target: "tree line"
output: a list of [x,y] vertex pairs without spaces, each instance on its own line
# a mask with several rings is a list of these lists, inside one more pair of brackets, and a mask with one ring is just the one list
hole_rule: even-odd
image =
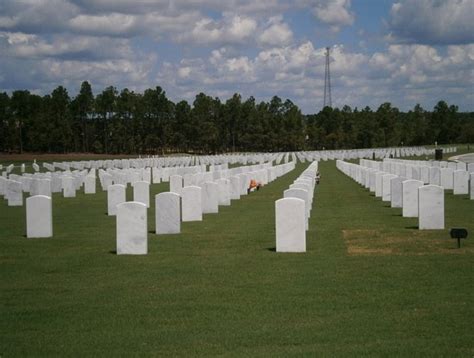
[[284,101],[275,95],[269,102],[257,102],[252,96],[244,101],[239,94],[235,94],[225,102],[202,93],[197,94],[191,106],[186,100],[175,103],[168,99],[162,88],[158,87],[137,93],[126,88],[120,91],[111,85],[95,96],[89,83],[84,81],[76,98],[71,98],[65,88],[59,85],[51,94],[40,96],[25,90],[17,90],[10,94],[0,92],[0,152],[48,152],[52,153],[87,152],[114,154],[158,154],[178,152],[197,153],[219,153],[235,151],[287,151],[423,145],[427,144],[474,143],[474,113],[460,113],[457,107],[440,100],[431,112],[418,105],[408,112],[402,112],[388,103],[382,103],[376,111],[368,107],[361,109],[345,106],[341,109],[326,107],[316,114],[304,115],[298,107],[288,99]]

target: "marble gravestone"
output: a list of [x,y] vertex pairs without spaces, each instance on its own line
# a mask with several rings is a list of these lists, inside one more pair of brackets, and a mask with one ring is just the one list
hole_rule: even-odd
[[239,200],[240,198],[240,190],[241,186],[240,177],[238,176],[231,176],[230,179],[230,196],[231,200]]
[[383,175],[386,175],[387,173],[380,171],[375,173],[375,196],[381,198],[383,193],[382,194],[383,186]]
[[154,167],[152,169],[152,176],[153,184],[159,184],[161,181],[161,175],[160,168]]
[[392,179],[397,177],[397,175],[391,174],[386,174],[382,176],[382,201],[390,202],[391,200],[391,181]]
[[140,202],[146,205],[147,208],[151,207],[150,206],[149,182],[145,181],[137,181],[133,183],[133,197],[135,202]]
[[462,195],[469,194],[469,174],[467,171],[463,170],[456,170],[453,174],[453,194],[456,195]]
[[7,179],[6,179],[2,176],[0,176],[0,195],[5,195],[6,193]]
[[173,192],[177,194],[181,195],[181,194],[183,187],[183,177],[179,175],[171,175],[169,178],[170,188],[170,192]]
[[23,204],[23,197],[22,184],[23,183],[12,180],[7,180],[6,183],[6,197],[8,200],[8,206],[22,206]]
[[182,222],[198,221],[202,221],[202,199],[201,188],[196,186],[186,186],[188,187],[183,187],[181,195],[182,199],[181,205],[182,207]]
[[429,176],[429,184],[435,185],[439,186],[441,182],[440,173],[440,168],[438,167],[430,167]]
[[275,217],[276,239],[276,252],[306,252],[305,212],[306,212],[304,200],[297,198],[284,198],[276,201],[275,204]]
[[26,224],[27,238],[48,238],[53,236],[52,215],[52,200],[50,197],[42,195],[37,195],[26,198]]
[[102,179],[103,183],[102,184],[102,189],[103,191],[107,191],[110,185],[111,186],[113,183],[113,177],[112,175],[108,173],[104,173]]
[[299,188],[291,188],[284,191],[284,198],[297,198],[301,199],[305,201],[305,230],[308,230],[309,220],[309,194],[307,190]]
[[218,207],[219,191],[218,184],[214,182],[205,182],[202,186],[202,209],[203,213],[218,213]]
[[243,173],[242,173],[237,176],[240,178],[240,196],[244,196],[247,195],[247,191],[250,181],[248,178],[247,174]]
[[472,173],[470,173],[470,199],[473,200],[474,200],[474,172]]
[[107,199],[108,215],[111,216],[115,216],[117,213],[117,205],[122,203],[126,201],[126,188],[124,185],[120,184],[109,185],[107,192]]
[[51,180],[49,179],[38,179],[37,182],[37,195],[41,195],[51,197],[52,190],[51,189]]
[[173,192],[163,192],[155,195],[155,230],[156,234],[176,234],[180,233],[181,211],[180,203],[181,199],[180,195]]
[[218,204],[223,206],[227,206],[231,205],[230,196],[230,184],[228,179],[219,179],[217,180],[218,188]]
[[449,168],[441,168],[440,171],[440,186],[441,186],[445,189],[453,189],[453,169]]
[[426,166],[421,166],[420,169],[420,181],[423,181],[424,184],[429,184],[430,180],[430,167]]
[[147,208],[145,204],[131,201],[133,202],[124,202],[117,205],[116,232],[116,245],[117,255],[146,255],[148,252],[148,246],[147,213]]
[[87,194],[95,194],[96,192],[96,177],[92,175],[87,175],[85,178],[84,193]]
[[402,183],[402,217],[418,217],[418,189],[424,185],[423,181],[415,180],[407,180]]
[[390,199],[392,208],[402,208],[402,185],[403,181],[407,180],[407,179],[403,177],[395,176],[395,177],[391,179],[390,184],[391,190],[391,194]]
[[68,198],[76,197],[76,193],[75,180],[73,177],[67,176],[62,178],[63,197]]
[[441,186],[433,185],[429,185],[418,188],[419,224],[419,229],[421,230],[444,229],[444,190]]

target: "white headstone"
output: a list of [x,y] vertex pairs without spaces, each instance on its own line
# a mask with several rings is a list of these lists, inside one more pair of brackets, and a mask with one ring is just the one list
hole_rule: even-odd
[[441,168],[440,171],[440,186],[441,186],[445,189],[452,190],[453,188],[453,169],[451,168]]
[[49,179],[39,179],[38,182],[38,195],[42,195],[46,196],[51,197],[51,192],[52,194],[51,187],[51,180]]
[[402,183],[402,217],[418,217],[418,188],[424,185],[423,181],[413,180],[407,180]]
[[126,187],[123,185],[119,184],[109,185],[107,192],[108,208],[108,214],[109,216],[113,216],[117,214],[117,205],[122,203],[126,201]]
[[310,208],[309,195],[308,191],[303,189],[297,188],[291,188],[284,191],[284,198],[297,198],[301,199],[305,201],[305,230],[308,230],[309,220],[309,214]]
[[430,167],[426,166],[421,166],[420,169],[420,180],[424,182],[424,184],[429,184],[430,180]]
[[391,181],[392,179],[397,177],[397,175],[391,174],[386,174],[382,176],[382,200],[385,201],[390,202],[391,200]]
[[112,175],[108,173],[104,173],[102,177],[102,187],[103,191],[107,191],[109,186],[113,184],[113,177]]
[[155,195],[155,226],[156,234],[176,234],[180,233],[180,221],[181,212],[180,203],[181,199],[179,195],[175,193],[171,192],[163,192]]
[[228,179],[219,179],[217,180],[218,188],[218,195],[219,205],[226,206],[227,206],[231,205],[230,196],[230,183]]
[[430,173],[429,182],[430,184],[439,186],[441,182],[440,173],[440,168],[438,167],[432,166],[434,167],[430,167]]
[[428,185],[419,188],[418,191],[419,217],[419,230],[444,229],[444,190],[441,186],[433,185]]
[[182,199],[182,222],[197,221],[202,221],[202,205],[201,188],[196,186],[189,186],[187,187],[183,187],[181,195]]
[[161,181],[161,175],[160,168],[153,167],[152,170],[152,179],[154,184],[159,184]]
[[474,172],[472,173],[470,173],[470,199],[473,200],[474,200]]
[[183,177],[179,175],[173,175],[169,177],[170,187],[170,192],[173,192],[177,194],[181,195],[182,190],[183,186]]
[[232,200],[239,200],[240,198],[240,191],[241,187],[240,178],[239,176],[231,176],[230,179],[230,196]]
[[7,179],[6,179],[2,176],[0,176],[0,195],[5,195],[6,193]]
[[131,201],[133,202],[125,202],[117,205],[117,219],[116,224],[117,234],[117,254],[120,255],[124,254],[133,255],[143,255],[147,254],[148,250],[147,209],[146,205],[142,203]]
[[456,165],[457,163],[456,168],[456,170],[461,170],[466,171],[467,169],[467,164],[463,162],[457,162]]
[[407,178],[396,176],[395,177],[391,179],[390,183],[391,191],[391,207],[394,208],[402,208],[402,184],[406,179]]
[[150,202],[149,197],[150,199],[149,188],[150,184],[146,181],[137,181],[133,183],[133,197],[135,202],[140,202],[146,205],[147,209],[150,205]]
[[276,238],[276,252],[306,252],[305,212],[306,212],[304,200],[296,198],[283,198],[275,202],[275,216]]
[[96,192],[96,177],[92,175],[87,175],[85,178],[85,183],[84,190],[85,194],[95,194]]
[[453,194],[456,195],[460,195],[469,194],[469,174],[467,171],[463,170],[455,170],[453,176],[454,180],[453,181]]
[[202,209],[203,213],[218,213],[218,201],[219,197],[218,184],[214,182],[206,182],[201,186],[202,192]]
[[52,201],[50,197],[42,195],[35,196],[32,196],[26,199],[26,212],[27,234],[27,238],[47,238],[53,236],[52,215]]
[[8,200],[8,206],[22,206],[23,204],[23,197],[22,186],[21,182],[13,181],[15,180],[8,180],[6,186],[7,184],[7,188],[6,197]]
[[76,195],[76,190],[75,181],[74,177],[66,176],[62,178],[63,197],[68,198],[75,197]]

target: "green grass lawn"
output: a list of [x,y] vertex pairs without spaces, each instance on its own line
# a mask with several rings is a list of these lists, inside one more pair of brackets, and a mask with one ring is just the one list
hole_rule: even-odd
[[[4,199],[0,203],[0,357],[21,356],[278,356],[428,356],[474,356],[474,244],[474,200],[446,193],[446,227],[466,226],[472,235],[458,251],[447,230],[421,232],[415,229],[418,220],[401,218],[401,209],[392,209],[336,169],[334,161],[320,163],[322,181],[316,190],[307,239],[307,254],[281,254],[275,252],[274,203],[308,164],[301,164],[292,172],[254,193],[219,209],[219,214],[207,214],[200,223],[182,223],[182,234],[159,236],[154,235],[154,208],[149,209],[149,254],[145,256],[115,256],[115,218],[106,216],[106,194],[79,195],[74,199],[65,199],[55,193],[53,201],[54,239],[25,239],[25,208],[8,208]],[[152,194],[168,190],[168,183],[151,186]]]

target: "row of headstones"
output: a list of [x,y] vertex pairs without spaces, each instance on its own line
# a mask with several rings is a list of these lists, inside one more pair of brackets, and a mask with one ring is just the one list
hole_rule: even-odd
[[[380,171],[393,174],[409,179],[419,180],[426,184],[431,184],[440,186],[447,190],[453,190],[453,195],[464,195],[469,193],[470,172],[474,174],[474,165],[468,164],[461,162],[443,162],[435,161],[425,163],[421,165],[408,161],[398,162],[394,162],[390,160],[379,162],[368,160],[361,160],[360,163],[362,167],[370,168],[372,170]],[[473,194],[471,189],[471,198]],[[430,166],[424,164],[432,164]]]
[[242,166],[229,169],[227,164],[217,165],[209,167],[209,172],[206,172],[206,165],[190,167],[157,168],[157,167],[136,170],[130,169],[126,170],[120,169],[115,169],[99,170],[99,178],[103,190],[106,191],[109,185],[114,184],[121,184],[125,185],[129,183],[133,184],[136,181],[147,181],[156,184],[162,182],[168,182],[172,176],[177,175],[183,177],[184,182],[184,186],[192,185],[206,181],[224,178],[228,179],[232,176],[247,172],[263,169],[270,168],[270,170],[278,170],[278,166],[272,169],[272,162],[249,166]]
[[259,153],[255,154],[218,155],[214,156],[184,156],[175,157],[171,156],[158,158],[154,157],[150,158],[121,159],[109,160],[81,161],[56,162],[51,163],[43,163],[43,166],[52,172],[56,168],[63,170],[69,170],[72,168],[80,170],[93,168],[98,169],[102,168],[109,169],[117,168],[120,169],[140,169],[148,167],[174,167],[179,166],[183,167],[206,165],[216,165],[241,164],[246,165],[267,162],[275,160],[279,157],[278,153]]
[[10,174],[8,179],[0,176],[0,195],[4,196],[4,199],[8,200],[8,206],[23,206],[23,193],[28,193],[32,196],[41,195],[51,197],[52,193],[63,192],[63,197],[75,197],[77,192],[84,184],[84,192],[87,194],[94,194],[96,191],[96,183],[95,170],[89,172],[87,170],[80,172],[63,172],[27,174],[20,175]]
[[[195,185],[180,187],[183,178],[176,175],[171,177],[169,186],[180,193],[171,191],[155,195],[155,234],[173,234],[180,233],[180,222],[201,221],[203,213],[217,213],[219,205],[230,205],[232,199],[240,199],[240,195],[246,195],[249,179],[259,172],[250,172],[231,177],[231,179],[218,179],[217,182],[207,181],[198,186]],[[117,216],[117,254],[143,255],[148,253],[147,212],[147,205],[137,201],[114,204],[109,202],[109,210],[115,211]],[[269,169],[275,169],[277,175],[271,176],[269,182],[294,169],[295,165],[291,162]],[[121,199],[125,199],[125,187],[119,184],[110,185],[108,192],[109,198],[116,192],[120,193]],[[134,200],[138,200],[135,190],[138,183],[134,185]]]
[[[96,182],[95,169],[88,170],[69,172],[54,172],[29,174],[27,173],[21,176],[14,174],[10,174],[8,179],[0,177],[0,195],[3,195],[8,201],[9,206],[23,206],[23,193],[28,193],[32,196],[39,195],[43,195],[51,197],[51,193],[63,192],[63,196],[67,198],[76,197],[76,193],[84,184],[84,190],[85,194],[95,194],[96,190]],[[121,170],[119,169],[111,169],[112,174],[99,169],[99,178],[103,190],[107,190],[107,187],[114,182],[126,185],[129,183],[133,184],[139,181],[144,181],[151,182],[151,174],[153,169],[153,182],[158,184],[161,180],[168,181],[170,173],[184,173],[185,177],[193,174],[190,173],[198,173],[206,170],[206,166],[195,166],[193,167],[159,168],[130,169]],[[219,176],[220,172],[226,173],[227,165],[219,165],[212,168],[214,176]],[[271,165],[271,162],[263,165],[253,166],[259,168]],[[239,168],[234,168],[230,170],[231,173],[238,172]]]
[[[312,151],[300,152],[296,153],[297,158],[302,162],[306,161],[313,162],[311,161],[344,160],[349,160],[365,158],[375,158],[380,159],[393,157],[422,156],[433,155],[436,149],[429,149],[422,147],[398,147],[396,148],[359,149],[347,150]],[[453,153],[457,151],[457,147],[448,147],[443,149],[445,153]]]
[[[95,169],[93,168],[89,171],[85,170],[70,172],[56,172],[38,173],[32,174],[26,173],[22,175],[10,174],[8,178],[0,177],[0,195],[4,195],[7,200],[9,206],[23,206],[23,193],[28,193],[32,196],[39,195],[43,195],[51,197],[51,193],[63,192],[63,196],[67,198],[76,197],[76,193],[84,184],[84,194],[96,194],[96,182]],[[151,172],[151,168],[137,170],[133,169],[123,170],[119,170],[111,175],[100,169],[99,175],[101,186],[104,191],[115,179],[115,182],[126,184],[144,180],[150,182]],[[186,167],[172,168],[176,172],[193,173],[204,169],[201,166],[197,167]],[[160,182],[160,177],[154,176],[154,182]],[[162,171],[166,176],[167,167]]]
[[[374,156],[379,159],[393,157],[400,157],[418,155],[428,155],[433,154],[434,149],[427,149],[423,147],[403,147],[399,148],[387,148],[367,149],[315,151],[293,152],[238,154],[231,154],[208,156],[183,156],[175,157],[171,156],[163,157],[156,157],[125,159],[103,160],[79,161],[70,161],[47,163],[43,163],[43,167],[52,173],[57,168],[66,171],[73,169],[79,170],[107,168],[105,169],[119,168],[123,169],[153,167],[163,167],[186,166],[202,165],[233,164],[240,163],[244,165],[274,161],[279,165],[283,160],[284,162],[300,160],[301,162],[323,160],[331,160],[338,159],[343,160],[363,158],[370,158]],[[6,171],[1,174],[4,176],[9,174],[15,166],[12,164],[6,167]],[[456,151],[455,147],[444,148],[445,153],[451,153]],[[33,166],[34,172],[39,172],[40,168],[36,161]],[[24,172],[25,165],[21,164],[22,172]],[[0,165],[0,172],[4,166]]]
[[421,161],[423,160],[411,160],[401,159],[385,158],[383,162],[396,163],[403,165],[420,166],[424,166],[444,168],[450,168],[454,170],[466,170],[469,172],[474,172],[474,163],[467,163],[460,161],[447,161],[427,160]]
[[[193,204],[194,190],[196,189],[184,191],[185,188],[192,188],[197,187],[201,189],[201,213],[192,214],[199,211],[193,210],[194,205],[183,205],[183,221],[189,221],[200,220],[202,213],[214,213],[218,212],[218,205],[230,206],[230,199],[239,200],[241,195],[247,195],[248,184],[252,178],[256,178],[264,185],[294,169],[294,163],[290,163],[270,168],[266,165],[250,166],[235,168],[225,171],[225,175],[218,172],[208,172],[203,176],[199,174],[188,176],[171,175],[170,180],[170,191],[186,198],[183,201],[187,202],[187,195],[191,196],[189,202]],[[126,185],[119,184],[108,185],[108,215],[116,215],[116,206],[125,201]],[[133,190],[133,200],[144,204],[148,207],[150,206],[149,193],[149,183],[145,181],[139,181],[132,184]],[[229,179],[220,177],[239,172],[240,174],[233,176]],[[217,173],[218,179],[214,179]]]
[[420,230],[431,229],[444,229],[445,218],[444,197],[444,189],[440,186],[431,184],[427,185],[422,181],[407,178],[365,167],[355,164],[342,161],[338,161],[337,166],[340,170],[373,193],[384,201],[390,202],[392,208],[402,208],[402,217],[418,217],[419,221],[418,227]]
[[283,194],[283,198],[275,201],[275,218],[276,252],[306,252],[306,232],[308,228],[314,194],[314,190],[316,182],[316,174],[318,171],[318,162],[312,162],[309,166],[289,187]]

